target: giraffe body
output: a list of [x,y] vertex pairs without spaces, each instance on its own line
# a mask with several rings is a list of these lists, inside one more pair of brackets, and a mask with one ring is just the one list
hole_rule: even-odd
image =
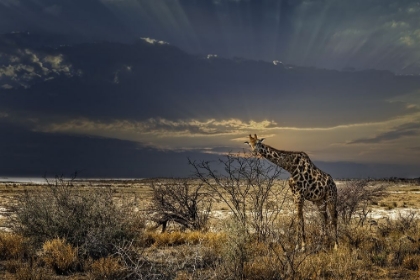
[[305,247],[305,239],[303,212],[304,200],[312,201],[319,209],[323,222],[322,229],[324,235],[327,226],[329,227],[329,231],[333,233],[334,244],[337,248],[337,213],[336,209],[337,195],[337,189],[332,177],[315,166],[305,152],[297,152],[278,150],[262,143],[264,139],[258,139],[256,133],[253,137],[249,134],[249,142],[244,142],[250,145],[253,153],[266,159],[279,166],[289,172],[292,176],[287,180],[293,194],[294,203],[297,210],[298,224],[298,239],[302,240],[301,246],[304,251]]

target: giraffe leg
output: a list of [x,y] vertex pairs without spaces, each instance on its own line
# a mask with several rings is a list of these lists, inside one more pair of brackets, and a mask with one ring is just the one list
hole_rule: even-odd
[[298,240],[297,247],[300,241],[301,243],[301,250],[304,251],[305,251],[305,242],[306,240],[304,228],[304,222],[303,213],[304,199],[300,197],[296,199],[295,198],[295,203],[297,211],[298,223]]
[[327,211],[327,205],[325,201],[323,200],[319,201],[314,202],[317,206],[319,210],[321,217],[321,229],[322,237],[325,243],[325,241],[327,236],[326,235],[327,222],[328,218]]
[[327,203],[328,210],[330,218],[329,225],[329,229],[331,233],[332,230],[332,235],[334,242],[334,249],[337,249],[338,245],[338,241],[337,222],[337,214],[336,205],[335,201],[331,198],[330,198]]
[[167,224],[168,220],[164,220],[161,222],[162,226],[162,232],[160,233],[162,233],[166,232]]

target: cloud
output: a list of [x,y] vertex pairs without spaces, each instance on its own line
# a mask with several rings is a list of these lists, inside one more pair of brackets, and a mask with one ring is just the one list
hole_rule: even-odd
[[77,171],[81,177],[126,178],[173,177],[187,177],[192,175],[192,171],[189,166],[187,158],[202,160],[215,160],[218,156],[191,151],[165,151],[143,146],[135,142],[95,137],[90,137],[61,134],[52,134],[28,131],[18,127],[4,124],[0,121],[0,129],[2,133],[0,140],[0,153],[5,160],[0,161],[0,175],[5,176],[32,176],[41,178],[45,173],[50,176],[63,174],[67,176]]
[[387,23],[388,26],[389,24],[391,28],[406,28],[410,27],[410,24],[406,22],[402,21],[397,21],[393,20],[389,23]]
[[169,44],[169,43],[159,40],[158,40],[151,38],[145,37],[147,38],[140,38],[143,40],[148,43],[153,44],[157,44],[164,45]]
[[61,14],[62,8],[61,6],[57,5],[50,5],[52,6],[45,7],[43,11],[48,14],[53,16],[57,17]]
[[6,89],[11,89],[14,87],[8,84],[5,84],[1,86],[1,88]]
[[153,135],[161,138],[164,137],[170,138],[177,137],[203,137],[229,135],[247,135],[251,131],[260,131],[268,133],[272,133],[276,131],[290,132],[294,131],[299,132],[308,132],[312,133],[335,132],[350,130],[359,130],[364,129],[369,130],[388,127],[393,124],[399,124],[396,129],[399,131],[417,129],[418,123],[409,123],[411,119],[415,119],[420,115],[415,114],[380,122],[374,122],[358,123],[326,127],[301,127],[281,126],[273,120],[251,121],[246,121],[239,119],[211,119],[203,120],[195,119],[173,120],[162,118],[150,118],[143,121],[118,120],[106,121],[102,121],[83,118],[69,120],[60,122],[40,121],[39,126],[34,129],[45,132],[59,132],[84,133],[106,131],[114,133],[131,133],[141,135]]
[[[0,95],[0,107],[13,109],[25,108],[25,114],[43,114],[61,116],[67,120],[82,118],[107,122],[114,119],[136,122],[151,118],[173,120],[241,119],[246,122],[251,121],[273,120],[283,127],[331,127],[369,122],[377,122],[407,114],[407,103],[391,103],[387,100],[420,89],[420,77],[400,77],[386,71],[361,71],[345,72],[299,67],[279,67],[268,62],[220,58],[208,60],[201,56],[190,55],[171,45],[150,44],[142,40],[132,44],[110,43],[98,43],[69,46],[56,49],[40,48],[35,50],[18,48],[20,52],[5,53],[8,62],[0,66],[3,74],[0,79],[3,83],[14,87],[25,86],[30,88],[16,90],[14,95]],[[19,58],[16,63],[8,63],[12,55]],[[412,106],[410,110],[419,110]]]
[[17,6],[18,6],[22,3],[21,2],[20,0],[0,0],[0,4],[6,7]]
[[374,137],[368,138],[362,138],[350,141],[348,144],[369,144],[380,143],[380,142],[396,140],[405,137],[416,136],[420,135],[420,122],[416,122],[414,123],[406,123],[402,125],[393,128],[389,131],[379,134]]
[[[254,133],[267,138],[267,143],[279,149],[307,151],[313,159],[322,161],[385,162],[391,164],[419,161],[405,148],[416,146],[419,139],[418,129],[408,125],[420,122],[419,102],[420,78],[415,76],[400,76],[387,71],[340,71],[303,67],[287,64],[281,67],[270,62],[228,58],[207,59],[207,55],[191,55],[172,45],[152,43],[141,40],[129,44],[110,42],[89,43],[53,48],[44,46],[32,47],[17,40],[12,47],[0,40],[4,48],[0,60],[4,75],[0,77],[1,81],[14,87],[10,89],[0,88],[0,111],[9,113],[2,121],[30,130],[29,136],[46,135],[54,138],[64,134],[74,137],[128,141],[155,151],[212,155],[241,150],[248,134]],[[371,144],[349,145],[355,141],[371,141]],[[27,83],[28,87],[17,86]]]
[[89,39],[99,41],[106,40],[111,41],[128,42],[140,36],[153,43],[168,42],[191,53],[216,53],[221,57],[230,58],[236,56],[257,60],[262,59],[266,61],[280,60],[287,64],[335,69],[350,67],[357,69],[386,69],[400,73],[419,74],[413,69],[402,71],[410,63],[419,66],[420,52],[415,46],[420,42],[415,33],[420,27],[418,20],[420,10],[416,1],[367,1],[363,0],[343,1],[280,1],[264,0],[256,1],[232,0],[228,1],[202,0],[193,5],[186,0],[172,1],[136,1],[114,0],[90,1],[82,5],[75,1],[61,1],[59,5],[46,0],[38,0],[35,6],[31,1],[1,0],[3,8],[0,12],[0,32],[9,32],[15,30],[43,31],[58,34],[78,34],[80,41]]
[[415,41],[411,36],[407,35],[406,36],[400,37],[400,39],[399,40],[404,44],[410,47],[414,45],[415,43]]
[[[411,140],[407,142],[403,136],[404,131],[416,129],[415,120],[420,118],[418,113],[380,122],[359,123],[327,127],[297,127],[281,126],[277,122],[268,120],[256,121],[247,121],[239,119],[214,119],[202,120],[196,119],[172,120],[160,118],[151,118],[143,121],[113,120],[108,122],[89,119],[76,119],[65,121],[38,120],[30,127],[35,131],[40,131],[48,133],[69,133],[79,135],[89,135],[140,142],[144,145],[164,150],[181,151],[193,150],[211,154],[242,151],[243,144],[248,134],[256,133],[261,137],[267,138],[267,143],[279,149],[292,150],[304,150],[316,159],[329,160],[349,160],[363,161],[367,159],[371,161],[382,157],[383,151],[390,148],[387,146],[375,146],[375,150],[371,145],[364,145],[362,149],[360,145],[351,145],[362,141],[373,144],[376,140],[384,142],[392,135],[384,135],[374,139],[366,137],[376,132],[380,134],[392,127],[399,127],[400,135],[394,139],[393,145],[397,147],[394,151],[399,153],[401,157],[407,156],[406,161],[412,155],[399,151],[402,147],[406,147],[415,144],[419,138],[416,134],[405,131],[405,135],[412,135]],[[223,147],[223,150],[212,148]],[[392,160],[399,161],[396,156]],[[382,160],[388,162],[390,158]],[[22,120],[27,125],[28,121]]]
[[276,127],[276,122],[264,120],[260,122],[254,121],[245,122],[238,119],[215,120],[217,119],[199,120],[195,119],[183,120],[179,120],[175,121],[161,118],[151,118],[144,121],[117,120],[109,122],[97,121],[86,119],[79,119],[67,121],[59,123],[50,123],[36,127],[35,130],[46,132],[67,132],[85,134],[100,134],[107,133],[116,135],[131,134],[139,140],[143,137],[150,135],[161,138],[166,138],[170,139],[174,137],[204,137],[242,134],[246,134],[248,131],[265,130]]
[[66,62],[64,56],[61,54],[52,52],[48,53],[33,50],[26,48],[9,49],[8,51],[1,52],[0,69],[0,81],[3,85],[2,88],[9,89],[22,86],[26,88],[41,81],[50,80],[62,75],[69,77],[79,73],[73,67],[70,63]]
[[409,150],[418,151],[420,152],[420,146],[415,146],[417,147],[412,147],[408,148]]
[[[146,147],[135,142],[99,137],[78,136],[60,133],[46,133],[29,131],[15,126],[5,124],[0,121],[0,129],[2,133],[0,140],[0,153],[5,160],[0,161],[0,175],[5,176],[32,176],[41,178],[45,173],[49,176],[62,174],[69,175],[77,171],[81,177],[130,178],[168,177],[192,177],[193,171],[188,164],[188,158],[199,161],[211,161],[215,162],[214,168],[223,168],[217,165],[217,160],[230,149],[224,147],[216,146],[197,150],[193,149],[172,151]],[[419,164],[411,165],[358,163],[342,161],[324,161],[316,160],[315,164],[336,178],[388,177],[392,176],[405,177],[418,177]]]

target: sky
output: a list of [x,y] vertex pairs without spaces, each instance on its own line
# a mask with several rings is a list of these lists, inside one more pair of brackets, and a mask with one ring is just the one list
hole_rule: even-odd
[[34,176],[70,174],[76,170],[81,177],[143,178],[148,177],[190,177],[193,171],[187,159],[216,161],[229,153],[245,152],[247,148],[244,144],[249,133],[266,138],[265,143],[278,149],[307,152],[316,165],[336,178],[420,177],[420,1],[360,0],[283,0],[0,0],[0,177]]

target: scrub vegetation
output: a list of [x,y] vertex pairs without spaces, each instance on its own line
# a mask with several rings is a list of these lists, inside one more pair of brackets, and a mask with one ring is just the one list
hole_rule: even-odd
[[[307,245],[305,252],[297,249],[293,202],[286,182],[280,176],[282,171],[259,159],[236,157],[231,155],[216,162],[189,162],[196,176],[189,179],[157,179],[117,181],[85,181],[59,177],[42,185],[2,185],[1,203],[7,213],[2,222],[4,231],[0,232],[0,278],[7,279],[240,279],[420,279],[420,222],[415,198],[420,187],[418,181],[399,182],[360,180],[340,181],[338,186],[339,246],[336,251],[320,236],[321,222],[318,212],[309,201],[305,206]],[[379,218],[378,211],[385,214]],[[390,217],[384,213],[394,213]]]

